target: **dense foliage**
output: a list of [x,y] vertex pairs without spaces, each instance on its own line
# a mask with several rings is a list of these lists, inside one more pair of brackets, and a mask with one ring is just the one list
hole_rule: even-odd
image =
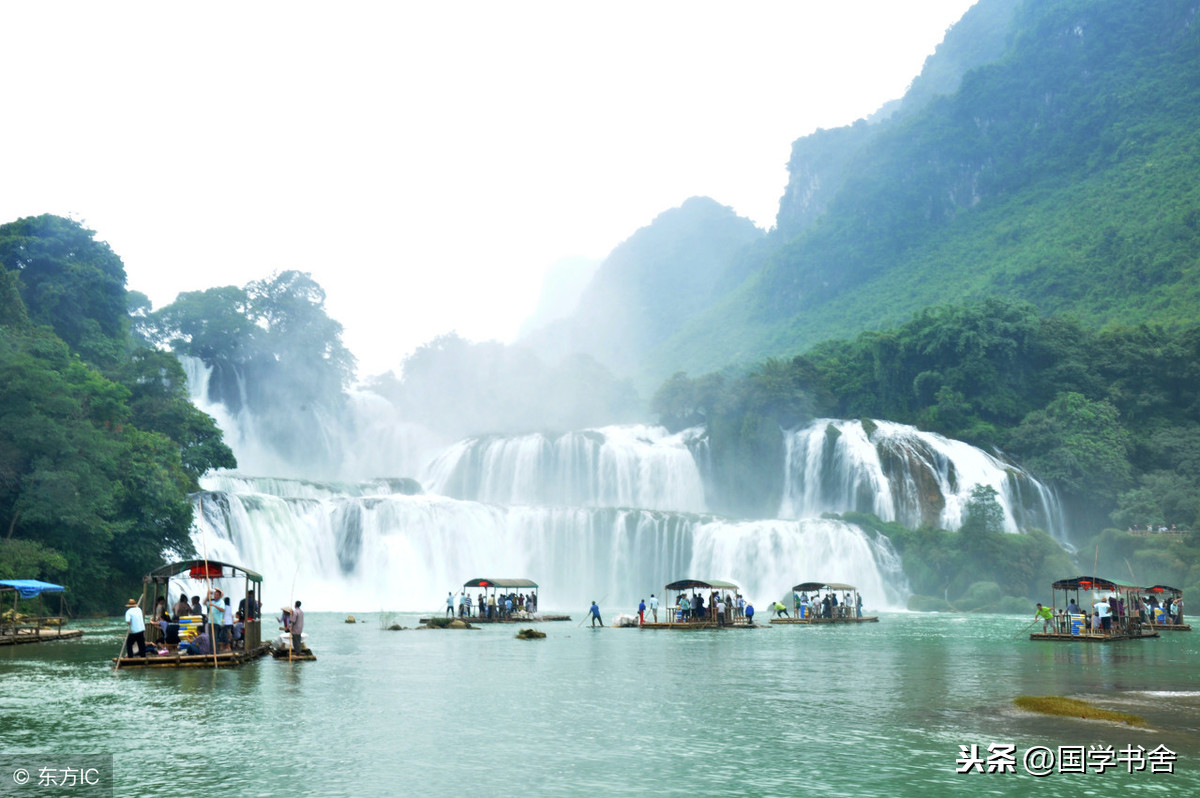
[[191,553],[190,532],[192,513],[189,492],[197,489],[197,478],[211,468],[236,464],[213,421],[190,404],[182,368],[172,356],[142,347],[131,337],[125,308],[124,267],[109,247],[72,219],[44,216],[0,226],[0,438],[0,577],[40,578],[65,584],[75,610],[103,611],[121,607],[128,595],[139,593],[142,574],[162,563],[164,552]]
[[[1200,527],[1200,325],[1170,329],[1149,325],[1089,330],[1069,318],[1041,316],[1032,305],[991,300],[980,303],[929,308],[896,329],[825,342],[788,361],[770,359],[741,377],[713,374],[694,379],[680,372],[664,383],[654,397],[654,408],[663,422],[678,427],[703,421],[708,424],[716,484],[733,486],[725,510],[746,514],[765,513],[778,502],[782,431],[819,417],[890,419],[1005,452],[1059,491],[1083,541],[1110,525]],[[966,527],[956,533],[925,529],[915,540],[920,559],[934,560],[942,547],[965,554]],[[1200,580],[1185,552],[1170,572],[1182,579]],[[1004,538],[1005,547],[1033,546]],[[955,560],[938,573],[955,573]]]

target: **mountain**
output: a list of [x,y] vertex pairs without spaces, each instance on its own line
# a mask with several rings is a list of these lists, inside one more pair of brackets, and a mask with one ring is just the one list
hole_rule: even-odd
[[727,294],[730,286],[736,286],[744,276],[738,272],[743,252],[765,234],[749,220],[739,216],[731,209],[705,197],[692,197],[677,208],[667,210],[615,248],[601,264],[580,297],[574,313],[523,337],[519,342],[553,362],[573,353],[585,352],[617,373],[632,374],[639,368],[645,353],[666,341],[670,335]]
[[1169,0],[1145,6],[1110,0],[1066,0],[1052,3],[981,0],[951,31],[898,107],[886,118],[816,133],[795,143],[776,228],[737,261],[745,280],[722,283],[729,291],[693,316],[659,315],[657,303],[643,309],[660,320],[682,319],[684,323],[644,356],[641,376],[660,379],[680,369],[695,373],[797,353],[822,340],[898,325],[926,306],[996,297],[1031,302],[1042,313],[1070,314],[1089,326],[1150,321],[1171,325],[1191,318],[1200,300],[1200,59],[1197,0]]

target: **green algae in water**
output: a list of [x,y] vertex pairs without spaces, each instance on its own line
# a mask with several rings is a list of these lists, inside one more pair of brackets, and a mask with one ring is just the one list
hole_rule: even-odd
[[1014,699],[1014,704],[1020,708],[1036,713],[1094,720],[1106,720],[1136,726],[1146,726],[1145,720],[1139,716],[1103,709],[1084,701],[1060,696],[1022,696]]

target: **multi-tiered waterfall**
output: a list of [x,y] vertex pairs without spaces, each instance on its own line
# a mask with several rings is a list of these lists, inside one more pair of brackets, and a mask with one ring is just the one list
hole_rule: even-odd
[[785,436],[786,450],[783,499],[779,515],[786,518],[819,517],[822,513],[865,512],[912,527],[926,525],[955,530],[961,526],[973,488],[978,484],[994,488],[1009,533],[1037,527],[1062,540],[1064,524],[1059,503],[1055,494],[1020,468],[965,443],[891,422],[823,419]]
[[[971,447],[896,424],[824,421],[786,435],[788,456],[780,466],[786,485],[778,519],[740,521],[709,514],[706,493],[721,486],[705,484],[707,445],[702,428],[674,434],[652,426],[607,427],[555,435],[491,436],[453,442],[429,457],[420,479],[359,479],[363,467],[412,464],[417,444],[428,447],[431,436],[388,427],[388,409],[365,395],[351,405],[353,421],[339,433],[350,440],[328,470],[347,481],[213,474],[203,480],[205,491],[196,495],[196,548],[265,573],[280,602],[297,596],[315,609],[430,610],[471,577],[530,577],[542,584],[542,607],[580,612],[593,600],[627,612],[668,582],[683,577],[730,579],[753,600],[766,603],[800,581],[818,579],[856,583],[872,608],[902,606],[907,591],[897,556],[886,541],[847,523],[819,518],[822,513],[867,509],[887,520],[957,526],[965,498],[976,483],[994,485],[1013,531],[1033,522],[1052,530],[1057,507],[1052,495],[1012,466]],[[226,433],[244,465],[271,464],[253,433],[253,421],[206,408],[236,431]],[[314,472],[310,464],[292,464],[284,473]]]

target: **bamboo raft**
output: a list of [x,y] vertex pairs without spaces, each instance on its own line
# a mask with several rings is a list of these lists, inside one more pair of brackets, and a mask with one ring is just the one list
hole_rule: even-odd
[[827,618],[814,616],[812,617],[796,618],[792,617],[774,618],[770,620],[770,624],[833,624],[875,622],[879,621],[878,616],[849,617],[839,617]]
[[691,631],[709,629],[761,629],[766,627],[762,624],[747,623],[742,618],[723,624],[719,624],[714,620],[669,622],[648,622],[638,625],[642,629],[665,629]]
[[155,655],[132,657],[124,656],[111,659],[120,669],[133,668],[223,668],[239,666],[267,655],[270,651],[270,644],[262,643],[256,647],[246,650],[238,650],[216,654],[194,655],[181,654]]
[[84,634],[82,629],[67,629],[42,627],[40,628],[18,628],[13,632],[5,631],[0,637],[0,645],[13,645],[35,643],[79,638]]
[[310,649],[305,648],[299,653],[292,654],[289,649],[280,647],[282,648],[272,648],[271,653],[272,657],[277,660],[290,661],[316,661],[317,657]]
[[1191,631],[1191,627],[1190,624],[1169,624],[1147,623],[1142,626],[1158,631]]
[[[570,621],[572,616],[566,615],[552,615],[542,614],[537,616],[527,616],[490,619],[471,616],[454,616],[454,618],[472,624],[519,623],[528,623]],[[430,616],[417,619],[420,624],[426,625],[431,621]]]
[[1058,632],[1044,633],[1030,633],[1030,639],[1044,641],[1076,641],[1101,643],[1122,640],[1153,638],[1161,637],[1157,631],[1148,631],[1144,628],[1138,633],[1116,632],[1109,634],[1087,632],[1078,634],[1074,634]]

